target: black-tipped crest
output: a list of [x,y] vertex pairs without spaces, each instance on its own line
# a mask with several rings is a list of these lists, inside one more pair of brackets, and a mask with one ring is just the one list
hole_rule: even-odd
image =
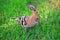
[[29,6],[31,10],[36,11],[36,9],[34,5],[31,5]]

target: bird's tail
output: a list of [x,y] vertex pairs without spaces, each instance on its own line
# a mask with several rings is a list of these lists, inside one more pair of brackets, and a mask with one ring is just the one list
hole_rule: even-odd
[[19,18],[12,18],[12,20],[19,20]]
[[36,11],[36,9],[34,5],[30,5],[29,7],[31,10]]

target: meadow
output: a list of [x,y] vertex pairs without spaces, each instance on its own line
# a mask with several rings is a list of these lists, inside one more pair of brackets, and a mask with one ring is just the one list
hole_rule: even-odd
[[[0,0],[0,40],[60,40],[60,0]],[[29,29],[25,30],[17,21],[14,20],[13,22],[11,18],[15,17],[13,18],[15,18],[23,16],[31,16],[32,15],[32,11],[29,9],[29,5],[31,4],[36,6],[36,9],[40,15],[40,20],[41,26],[39,24],[34,26],[34,28]],[[41,27],[43,28],[41,30],[40,26]]]

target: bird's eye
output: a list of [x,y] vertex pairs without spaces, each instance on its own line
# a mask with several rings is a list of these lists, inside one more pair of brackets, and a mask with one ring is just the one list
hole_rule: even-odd
[[36,18],[36,21],[40,20],[38,19],[40,18]]

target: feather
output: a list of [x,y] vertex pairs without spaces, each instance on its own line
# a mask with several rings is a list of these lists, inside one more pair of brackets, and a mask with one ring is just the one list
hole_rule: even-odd
[[22,26],[26,28],[30,28],[37,24],[40,20],[40,17],[37,11],[36,10],[35,6],[31,5],[30,6],[29,5],[30,9],[34,11],[34,12],[32,16],[24,16],[17,18],[12,18],[13,20],[17,20]]

